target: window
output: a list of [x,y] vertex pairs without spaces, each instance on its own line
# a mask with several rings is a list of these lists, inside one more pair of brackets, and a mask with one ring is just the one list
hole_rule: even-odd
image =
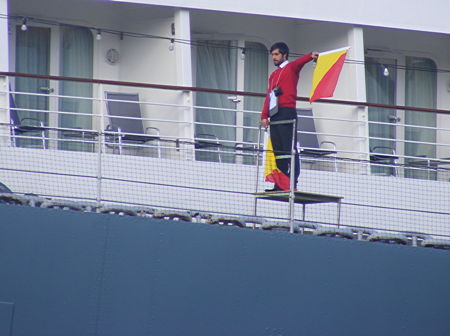
[[[428,108],[436,108],[436,90],[437,85],[436,66],[434,61],[426,58],[410,57],[406,57],[405,99],[405,106]],[[434,129],[411,127],[405,127],[405,156],[421,156],[431,158],[436,158],[436,130]],[[405,124],[410,125],[436,128],[436,114],[432,113],[416,111],[405,111]],[[405,169],[405,177],[423,178],[427,178],[429,173],[415,169]],[[415,159],[405,159],[406,163]]]
[[[93,72],[93,40],[90,29],[65,27],[51,28],[29,26],[27,30],[23,32],[18,25],[15,34],[16,55],[15,60],[15,68],[16,72],[46,75],[53,74],[74,77],[92,78]],[[72,98],[51,99],[48,94],[52,92],[70,96],[83,97],[92,97],[92,83],[60,82],[60,87],[50,88],[50,80],[44,79],[22,78],[18,77],[15,82],[15,91],[29,93],[25,95],[17,94],[15,98],[17,107],[23,109],[19,114],[20,119],[29,118],[40,120],[48,127],[80,128],[84,129],[91,128],[92,118],[86,115],[48,114],[48,110],[56,110],[88,114],[92,113],[92,101]],[[62,149],[83,150],[83,144],[64,142],[66,132],[58,132],[58,134],[51,134],[52,139],[61,135],[62,141],[58,141],[58,148]],[[40,141],[29,139],[21,139],[16,143],[20,146],[34,147],[42,145]],[[59,34],[61,39],[51,39],[52,34]],[[51,59],[51,51],[60,57]],[[62,41],[53,45],[52,41]],[[52,143],[49,147],[57,147]]]
[[[62,28],[62,35],[61,62],[61,76],[72,77],[92,78],[93,72],[93,40],[91,32],[87,29],[81,28]],[[92,118],[86,114],[92,114],[92,100],[69,98],[61,98],[59,102],[60,111],[79,113],[84,115],[61,114],[59,121],[59,127],[64,128],[92,129]],[[92,97],[92,83],[87,83],[63,81],[60,84],[60,95],[80,97]],[[79,142],[59,141],[59,149],[78,150],[85,150],[87,145]]]
[[[436,65],[432,59],[408,56],[395,58],[366,57],[366,78],[367,102],[391,105],[402,105],[426,108],[436,108],[437,86]],[[393,150],[405,158],[399,161],[405,163],[404,176],[416,178],[430,178],[429,172],[406,168],[411,161],[417,161],[421,157],[436,158],[436,115],[432,113],[413,111],[405,111],[386,108],[369,107],[369,125],[370,148],[381,147]],[[392,175],[393,167],[382,167],[374,165],[371,169],[372,173]],[[397,71],[398,63],[405,65],[405,71]],[[398,123],[404,124],[404,127],[395,124]],[[432,128],[423,128],[419,126],[428,127]]]
[[[200,40],[196,49],[196,87],[229,90],[240,90],[256,92],[266,92],[268,69],[268,52],[265,46],[257,42],[222,40]],[[236,162],[237,156],[234,150],[234,145],[257,141],[257,131],[244,128],[242,131],[243,126],[256,127],[259,123],[259,115],[263,102],[262,98],[245,97],[237,103],[229,99],[230,95],[226,95],[202,92],[196,94],[196,105],[215,108],[214,109],[196,108],[196,127],[195,132],[198,137],[205,137],[219,141],[224,145],[223,150],[231,154],[223,153],[219,156],[219,152],[209,151],[197,151],[196,156],[197,160]],[[243,156],[242,163],[252,163],[251,158]],[[243,69],[244,76],[239,76],[237,68]],[[256,113],[248,112],[238,112],[244,110],[256,111]],[[245,48],[245,57],[242,57],[242,48]]]

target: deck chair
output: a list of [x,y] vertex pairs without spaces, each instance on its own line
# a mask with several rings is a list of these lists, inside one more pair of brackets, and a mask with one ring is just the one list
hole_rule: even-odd
[[42,141],[42,148],[46,150],[46,138],[45,134],[46,128],[41,120],[34,118],[20,118],[17,109],[14,98],[12,94],[9,95],[10,101],[10,126],[11,142],[14,147],[18,146],[17,145],[17,137],[22,136],[27,136],[39,139]]
[[386,146],[376,146],[370,149],[370,161],[377,164],[390,166],[390,172],[388,175],[398,176],[398,171],[397,160],[400,158],[397,156],[394,148]]
[[151,141],[156,143],[158,157],[161,157],[160,132],[158,128],[154,127],[147,127],[144,129],[140,108],[139,97],[138,93],[121,93],[105,92],[107,112],[109,116],[109,123],[106,128],[105,133],[107,138],[107,142],[114,148],[118,148],[120,154],[122,154],[124,145],[129,144],[144,144]]
[[[315,125],[312,112],[312,109],[302,109],[298,108],[300,109],[296,109],[297,113],[297,132],[299,148],[301,157],[305,157],[320,158],[328,156],[332,156],[334,164],[334,170],[337,171],[337,167],[336,156],[337,152],[335,143],[331,141],[323,141],[319,143],[316,132]],[[332,147],[332,149],[328,149],[323,147],[324,145],[328,145]]]

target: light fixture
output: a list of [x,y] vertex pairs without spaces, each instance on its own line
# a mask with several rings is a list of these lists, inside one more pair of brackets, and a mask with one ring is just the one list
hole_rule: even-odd
[[389,75],[389,71],[387,67],[388,66],[384,66],[383,75],[386,77],[390,76]]
[[245,60],[246,49],[244,48],[242,48],[241,55],[241,59],[244,60]]
[[28,27],[27,26],[27,18],[23,18],[21,28],[22,31],[27,31]]
[[171,51],[175,50],[174,49],[174,39],[170,39],[170,43],[168,49]]
[[99,41],[102,39],[101,31],[102,30],[98,29],[97,30],[96,40]]

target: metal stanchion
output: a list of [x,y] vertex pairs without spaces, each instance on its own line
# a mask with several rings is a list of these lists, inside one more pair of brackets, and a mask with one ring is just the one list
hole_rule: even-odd
[[294,220],[295,190],[294,192],[295,184],[294,180],[295,178],[295,138],[297,126],[296,128],[297,123],[295,118],[293,121],[292,119],[293,129],[292,135],[291,152],[290,177],[290,181],[289,204],[289,215],[290,233],[294,233],[294,229],[293,224]]
[[[340,216],[342,196],[327,195],[308,192],[295,191],[295,176],[296,164],[300,165],[300,160],[296,160],[297,151],[295,147],[296,142],[297,122],[296,118],[291,120],[286,120],[271,122],[271,125],[288,124],[293,124],[291,151],[288,155],[278,155],[277,159],[291,159],[289,175],[290,180],[289,191],[285,190],[279,190],[281,191],[255,193],[255,215],[256,213],[256,203],[259,199],[277,201],[288,202],[289,210],[288,216],[290,231],[290,233],[294,233],[294,217],[295,203],[302,204],[303,208],[302,218],[305,222],[305,208],[307,204],[333,203],[337,203],[337,224],[339,229],[340,223]],[[257,179],[259,179],[259,175],[257,172]],[[255,184],[258,185],[258,180]]]
[[99,207],[102,201],[102,139],[104,135],[104,134],[99,132],[98,134],[97,147],[98,145],[97,168],[97,187],[96,198],[97,204]]
[[[258,137],[256,155],[256,174],[255,193],[259,192],[258,191],[259,179],[259,159],[260,155],[261,135],[261,124],[259,127],[258,133]],[[254,204],[254,208],[253,215],[256,216],[257,214],[257,199],[255,196]]]
[[[294,231],[294,224],[293,226],[294,218],[295,192],[294,190],[295,186],[295,181],[294,183],[295,175],[295,158],[296,154],[295,147],[295,137],[297,129],[296,122],[296,118],[291,120],[283,120],[271,122],[271,125],[289,124],[293,124],[292,137],[291,151],[289,155],[285,155],[287,160],[289,157],[291,161],[290,168],[290,179],[289,202],[289,212],[288,216],[290,227],[290,232],[293,233]],[[258,192],[259,174],[259,149],[261,141],[261,127],[260,125],[258,135],[258,147],[256,165],[257,172],[256,173],[255,194],[259,193]],[[257,213],[257,207],[258,197],[255,197],[254,206],[254,211],[253,213],[255,217]]]

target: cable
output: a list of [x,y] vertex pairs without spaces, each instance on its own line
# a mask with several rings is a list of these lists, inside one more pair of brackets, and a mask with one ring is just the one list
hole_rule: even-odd
[[[208,41],[183,39],[149,34],[123,31],[98,27],[77,25],[44,19],[38,18],[19,16],[0,14],[0,19],[13,19],[26,26],[31,22],[52,26],[56,26],[72,28],[85,28],[97,32],[97,40],[101,40],[102,34],[108,34],[117,35],[121,40],[125,37],[158,39],[170,41],[169,47],[172,51],[175,43],[197,47],[216,48],[232,50],[240,50],[242,55],[248,54],[250,52],[263,53],[268,54],[268,50],[263,50],[259,48],[233,46],[231,45],[221,45],[212,43]],[[390,64],[384,67],[388,69],[407,70],[441,73],[450,73],[450,70],[446,69],[434,69],[419,67],[409,67],[404,65]],[[381,63],[375,62],[350,59],[346,58],[344,62],[346,64],[362,65],[375,64],[379,64]],[[295,57],[300,57],[306,54],[291,52],[289,54]],[[23,32],[27,30],[22,28]]]

